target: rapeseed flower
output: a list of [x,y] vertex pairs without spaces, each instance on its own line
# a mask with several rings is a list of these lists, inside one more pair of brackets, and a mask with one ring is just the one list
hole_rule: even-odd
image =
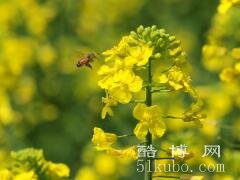
[[137,148],[136,146],[132,146],[130,147],[129,147],[125,149],[119,149],[111,148],[107,150],[107,153],[114,156],[121,158],[128,158],[134,160],[136,160],[138,157]]
[[[113,112],[110,108],[111,105],[117,105],[117,102],[124,104],[128,103],[131,101],[132,97],[132,93],[136,93],[140,91],[142,89],[142,85],[143,81],[140,77],[134,74],[132,70],[128,69],[122,69],[114,73],[111,73],[98,82],[99,86],[106,90],[107,94],[107,98],[104,98],[103,101],[106,105],[102,111],[102,118],[105,118],[107,113],[108,113],[113,116]],[[105,72],[109,71],[109,69],[105,66],[104,65]],[[100,71],[103,73],[104,70]]]
[[30,171],[28,172],[22,172],[15,176],[14,179],[15,180],[38,180],[38,176],[33,172],[35,171]]
[[158,80],[159,80],[160,83],[166,85],[168,89],[176,91],[181,90],[188,92],[194,96],[196,96],[194,91],[191,85],[191,80],[190,76],[189,76],[182,71],[181,70],[179,67],[175,66],[169,70],[161,75]]
[[218,7],[218,11],[220,14],[224,14],[233,6],[240,4],[240,0],[221,0],[221,2],[219,6]]
[[228,67],[230,68],[224,68],[220,74],[220,79],[225,82],[229,82],[233,81],[236,76],[236,71],[232,68]]
[[114,116],[112,115],[114,114],[111,108],[112,106],[116,106],[118,103],[112,96],[111,98],[107,92],[107,97],[102,98],[102,101],[105,105],[102,110],[101,114],[101,118],[104,119],[105,119],[106,115],[109,114],[110,116]]
[[161,108],[160,110],[159,106],[155,105],[148,107],[144,104],[138,103],[134,109],[133,114],[136,119],[140,121],[139,122],[136,126],[134,130],[134,133],[138,139],[143,140],[146,136],[148,132],[148,131],[155,137],[162,137],[165,132],[166,128],[165,124],[161,119]]
[[240,48],[239,47],[237,48],[233,48],[231,52],[231,55],[234,59],[239,60],[240,60]]
[[194,122],[198,127],[202,127],[202,124],[200,120],[206,118],[206,115],[201,113],[200,111],[201,111],[203,104],[204,103],[200,100],[198,100],[198,101],[192,104],[190,108],[183,113],[184,116],[183,116],[182,120],[186,122]]
[[48,170],[51,175],[51,176],[60,178],[64,178],[69,176],[70,172],[69,168],[64,164],[62,163],[55,163],[49,162],[48,166]]
[[93,144],[96,145],[97,150],[105,150],[111,148],[111,145],[115,143],[117,139],[117,136],[115,134],[111,133],[106,133],[100,128],[95,127],[94,130],[94,132],[92,140]]
[[96,145],[97,150],[104,151],[102,150],[106,150],[106,153],[120,158],[128,158],[136,160],[137,158],[137,150],[136,146],[133,146],[125,149],[121,149],[113,148],[112,145],[116,142],[117,138],[117,137],[115,134],[111,133],[105,133],[102,129],[94,127],[94,134],[92,140],[93,144]]
[[236,71],[239,75],[240,71],[240,63],[236,63],[234,68],[235,68]]
[[12,179],[12,175],[10,171],[8,169],[4,169],[0,171],[0,179],[3,180],[11,180]]

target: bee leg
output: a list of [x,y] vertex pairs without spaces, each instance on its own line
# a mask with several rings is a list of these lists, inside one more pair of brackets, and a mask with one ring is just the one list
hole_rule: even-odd
[[90,68],[92,71],[92,67],[89,63],[87,64],[85,65]]

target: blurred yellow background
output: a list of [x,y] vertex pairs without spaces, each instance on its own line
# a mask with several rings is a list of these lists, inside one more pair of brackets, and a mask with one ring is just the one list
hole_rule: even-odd
[[[166,29],[182,41],[183,46],[188,54],[188,58],[192,66],[193,83],[205,103],[204,113],[209,117],[203,122],[204,126],[201,130],[186,123],[173,120],[166,122],[168,128],[167,135],[160,139],[158,146],[168,148],[172,145],[186,144],[196,155],[189,162],[194,167],[203,162],[221,162],[225,164],[226,173],[220,174],[208,173],[202,174],[208,179],[235,180],[240,178],[240,151],[240,116],[239,112],[240,104],[240,86],[239,77],[233,80],[230,69],[226,72],[225,68],[233,67],[237,64],[235,59],[240,59],[240,53],[235,50],[233,55],[233,48],[240,48],[240,7],[236,5],[227,10],[223,4],[218,12],[219,0],[197,0],[154,0],[54,0],[50,1],[44,0],[0,0],[0,168],[7,168],[11,161],[9,155],[10,151],[31,147],[43,149],[46,158],[55,162],[61,162],[67,164],[71,170],[71,179],[84,180],[110,180],[141,179],[143,175],[136,172],[136,164],[126,159],[117,159],[102,153],[96,152],[91,144],[92,130],[94,126],[104,127],[107,131],[114,131],[120,134],[129,134],[135,122],[128,107],[123,106],[116,109],[118,116],[113,117],[111,121],[103,122],[100,118],[102,105],[101,98],[104,92],[97,86],[97,70],[103,62],[102,59],[97,59],[93,64],[93,70],[84,67],[80,69],[76,68],[77,59],[85,52],[101,52],[112,47],[123,36],[140,25],[155,25]],[[172,114],[178,114],[190,100],[184,96],[172,96],[171,98],[157,96],[157,100],[164,101],[163,108]],[[221,144],[222,155],[221,159],[208,158],[196,158],[201,155],[204,144]],[[130,138],[120,143],[124,144],[136,143],[136,140]],[[230,79],[230,82],[225,83],[220,80]]]

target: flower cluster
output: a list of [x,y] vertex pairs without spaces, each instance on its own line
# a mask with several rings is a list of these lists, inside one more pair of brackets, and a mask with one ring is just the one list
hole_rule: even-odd
[[42,150],[32,149],[34,148],[29,148],[27,149],[21,150],[16,152],[12,152],[11,155],[13,161],[12,165],[10,169],[4,169],[0,171],[0,179],[3,180],[35,180],[41,179],[58,180],[62,180],[68,178],[70,173],[69,169],[65,164],[61,163],[54,163],[50,161],[45,160]]
[[[218,12],[213,19],[213,23],[208,35],[208,40],[207,44],[203,46],[202,51],[203,57],[203,61],[205,66],[208,70],[218,72],[220,79],[224,82],[231,82],[239,79],[240,71],[240,55],[239,38],[233,38],[238,36],[238,30],[240,26],[240,22],[238,18],[240,14],[240,10],[239,6],[240,2],[239,0],[222,0],[218,8]],[[232,7],[235,6],[237,7]]]
[[[136,138],[142,141],[150,134],[151,138],[159,138],[163,136],[167,128],[163,120],[164,116],[160,106],[156,104],[152,105],[152,93],[155,92],[169,91],[184,92],[188,93],[195,101],[189,109],[183,112],[183,116],[176,119],[181,119],[186,122],[194,122],[200,127],[201,123],[200,119],[206,117],[200,113],[201,108],[200,101],[196,92],[192,86],[190,76],[185,72],[186,58],[186,54],[182,48],[179,40],[169,34],[163,29],[159,29],[155,26],[145,28],[141,25],[136,32],[132,31],[129,36],[124,36],[118,44],[109,50],[103,52],[105,64],[101,66],[98,72],[100,79],[97,84],[106,91],[106,97],[101,98],[104,104],[101,116],[103,120],[108,115],[113,116],[113,112],[112,107],[121,104],[136,103],[135,95],[145,91],[146,95],[146,99],[139,103],[134,107],[133,116],[138,122],[133,131]],[[132,146],[125,149],[116,149],[112,146],[117,142],[118,135],[110,133],[105,133],[102,129],[95,127],[92,141],[98,151],[105,151],[109,154],[120,157],[129,157],[132,159],[137,159],[136,150],[136,146]],[[151,67],[156,64],[158,63],[162,71],[153,74]]]
[[118,46],[114,47],[110,50],[105,51],[103,54],[106,57],[105,60],[108,65],[103,65],[100,69],[98,73],[102,78],[98,83],[100,87],[106,90],[106,98],[103,98],[103,102],[106,103],[102,113],[102,118],[105,118],[106,113],[112,114],[110,107],[119,103],[125,104],[130,102],[132,99],[132,93],[137,93],[142,89],[143,83],[142,78],[135,74],[133,70],[133,66],[141,66],[145,65],[152,54],[153,48],[148,45],[143,43],[139,43],[130,36],[125,36],[127,37],[123,37]]
[[232,66],[231,67],[227,67],[222,70],[220,74],[220,79],[225,82],[230,82],[234,80],[238,77],[240,76],[240,47],[236,47],[238,48],[233,48],[231,52],[231,56],[234,60],[234,62]]
[[179,67],[175,66],[173,66],[170,70],[164,73],[160,76],[159,77],[159,83],[167,87],[167,89],[175,91],[181,90],[186,92],[195,97],[197,96],[195,91],[192,87],[191,84],[191,80],[190,76],[184,73]]
[[235,153],[235,149],[238,145],[239,138],[238,134],[239,128],[239,114],[240,104],[240,75],[239,71],[240,63],[240,41],[239,37],[240,21],[239,22],[240,11],[239,0],[220,0],[220,3],[218,7],[218,11],[215,15],[208,33],[207,41],[202,50],[203,60],[206,69],[219,76],[219,80],[210,79],[209,85],[204,87],[202,95],[206,100],[206,109],[208,112],[208,118],[206,122],[206,126],[203,128],[203,132],[209,140],[209,136],[212,136],[214,141],[217,138],[221,140],[224,144],[222,151],[225,164],[232,166],[228,173],[228,176],[222,176],[214,175],[213,179],[229,178],[236,179],[238,175],[233,174],[235,167],[231,165],[239,161],[239,154],[232,159],[224,158],[225,157]]
[[[111,106],[115,106],[119,103],[125,104],[130,102],[133,98],[133,94],[138,92],[142,90],[143,86],[143,78],[137,75],[135,71],[140,69],[140,70],[145,68],[150,59],[166,62],[170,66],[177,66],[170,71],[174,73],[177,71],[183,75],[185,80],[177,78],[176,81],[182,81],[187,89],[189,86],[189,78],[185,78],[185,74],[180,70],[180,66],[185,63],[186,53],[182,49],[180,45],[180,41],[176,40],[175,36],[171,36],[163,29],[158,29],[154,26],[145,28],[141,25],[136,32],[131,32],[131,34],[123,37],[119,44],[111,49],[104,52],[105,60],[106,64],[101,67],[98,73],[101,77],[98,83],[99,86],[106,91],[106,97],[102,99],[105,104],[102,113],[102,118],[105,118],[107,114],[113,115],[111,108]],[[176,82],[172,87],[176,90],[180,89]]]

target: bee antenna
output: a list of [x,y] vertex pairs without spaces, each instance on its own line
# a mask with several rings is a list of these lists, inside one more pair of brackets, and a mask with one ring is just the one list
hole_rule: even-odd
[[94,53],[100,56],[101,54],[98,52],[96,52]]

